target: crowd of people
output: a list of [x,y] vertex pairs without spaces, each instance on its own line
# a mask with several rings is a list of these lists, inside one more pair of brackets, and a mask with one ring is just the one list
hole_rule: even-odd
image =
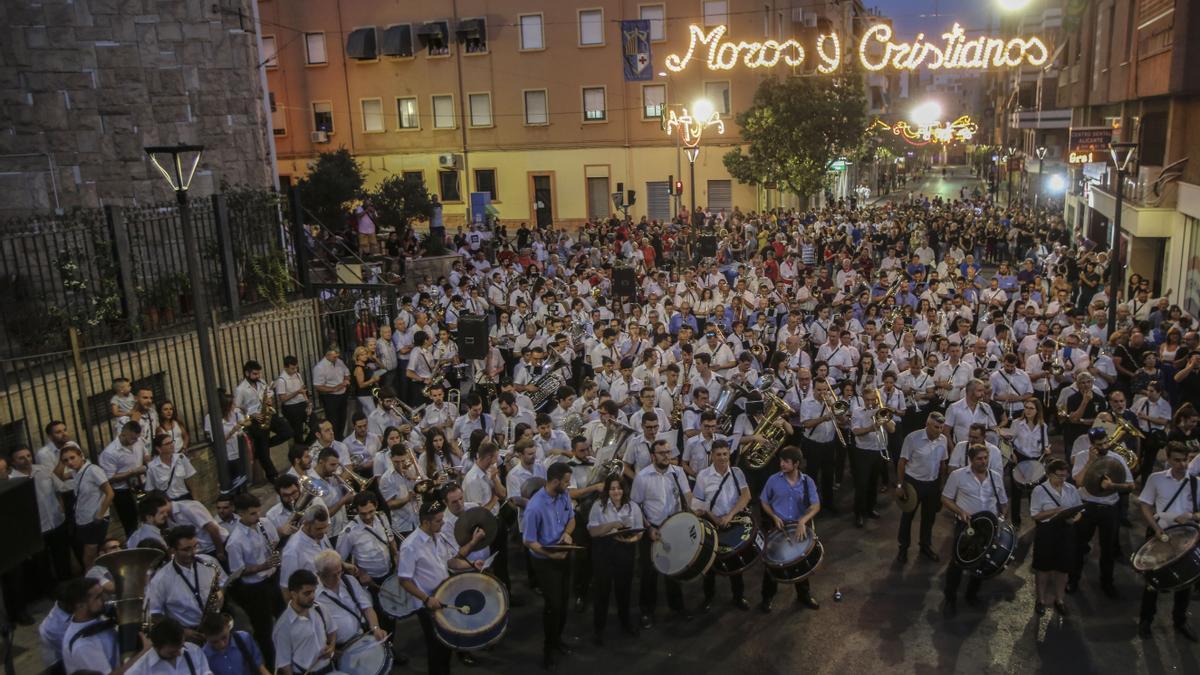
[[[613,219],[572,232],[543,228],[461,233],[449,241],[462,257],[444,279],[426,279],[393,306],[365,303],[348,362],[334,345],[309,369],[285,354],[273,380],[262,362],[248,361],[236,391],[222,395],[223,443],[237,486],[209,508],[195,500],[188,428],[171,403],[121,380],[113,384],[111,444],[90,459],[61,421],[47,425],[45,447],[11,449],[3,474],[34,479],[47,552],[24,567],[22,587],[5,595],[17,606],[55,585],[56,604],[40,626],[46,666],[67,673],[345,673],[349,656],[392,640],[386,663],[406,658],[399,646],[419,632],[430,674],[487,657],[449,637],[440,615],[506,611],[532,588],[543,602],[544,666],[551,669],[575,648],[563,634],[571,611],[590,611],[593,641],[605,644],[611,600],[626,640],[655,628],[660,584],[674,617],[714,611],[718,576],[727,576],[733,609],[772,613],[779,584],[794,586],[797,607],[820,610],[819,542],[812,523],[841,520],[863,529],[890,503],[903,507],[893,565],[907,565],[917,520],[917,556],[945,564],[943,613],[952,620],[964,578],[966,603],[978,604],[982,585],[1009,561],[963,553],[974,545],[1005,550],[1004,534],[1033,537],[1037,614],[1071,615],[1070,594],[1097,591],[1119,603],[1120,527],[1144,528],[1147,543],[1199,546],[1200,344],[1195,319],[1135,275],[1119,290],[1105,285],[1112,258],[1070,234],[1058,214],[1020,204],[1007,208],[965,192],[960,199],[918,197],[866,206],[835,203],[810,210],[681,214],[670,223]],[[161,552],[143,592],[145,626],[106,619],[106,603],[126,583],[105,560],[137,548]],[[487,607],[450,604],[438,590],[460,575],[475,575]],[[682,562],[673,526],[692,518],[711,547]],[[1151,637],[1161,585],[1139,583],[1141,636]],[[1172,628],[1195,642],[1187,616],[1192,580],[1173,590]],[[941,509],[954,517],[952,557],[934,543]],[[768,565],[757,597],[748,597],[742,573],[761,559]],[[259,463],[275,495],[249,490],[250,462]],[[486,346],[473,353],[462,337],[481,326]],[[288,468],[274,466],[270,448],[286,444]],[[1141,572],[1154,572],[1166,556],[1155,553]],[[1117,303],[1115,330],[1107,325],[1109,303]]]

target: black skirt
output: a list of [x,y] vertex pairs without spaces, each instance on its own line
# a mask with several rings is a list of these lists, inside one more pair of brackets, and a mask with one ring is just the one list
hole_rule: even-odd
[[1035,536],[1032,565],[1034,571],[1070,573],[1074,570],[1076,553],[1075,540],[1075,526],[1065,522],[1038,523],[1035,527]]

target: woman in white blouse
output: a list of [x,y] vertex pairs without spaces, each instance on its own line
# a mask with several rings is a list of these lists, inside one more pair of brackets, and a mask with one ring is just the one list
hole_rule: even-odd
[[[601,497],[593,503],[588,520],[588,531],[593,543],[593,626],[596,640],[601,642],[607,618],[610,591],[614,586],[619,620],[625,632],[632,635],[637,632],[630,618],[630,604],[636,543],[643,536],[642,529],[644,525],[641,510],[629,502],[622,478],[618,475],[606,479]],[[620,535],[619,531],[628,529],[637,531],[628,535]]]
[[[1049,431],[1044,419],[1040,401],[1035,399],[1024,402],[1022,415],[1011,423],[1007,433],[1000,434],[1007,437],[1016,455],[1012,460],[1018,463],[1028,460],[1042,460],[1050,451]],[[1020,505],[1023,493],[1014,482],[1014,489],[1009,496],[1014,500],[1009,509],[1013,516],[1014,525],[1020,527]]]
[[1076,556],[1075,525],[1083,514],[1077,513],[1068,518],[1057,517],[1063,510],[1083,504],[1075,486],[1066,482],[1068,467],[1064,460],[1056,458],[1051,460],[1047,468],[1048,479],[1036,487],[1031,494],[1030,515],[1037,522],[1032,565],[1035,572],[1037,594],[1035,608],[1037,614],[1042,615],[1051,603],[1060,616],[1066,616],[1065,591],[1069,573],[1074,569]]
[[172,436],[165,434],[158,434],[153,441],[155,457],[150,461],[147,467],[145,487],[147,491],[155,490],[164,492],[169,500],[175,501],[193,498],[190,480],[197,472],[185,454],[176,452],[176,445]]

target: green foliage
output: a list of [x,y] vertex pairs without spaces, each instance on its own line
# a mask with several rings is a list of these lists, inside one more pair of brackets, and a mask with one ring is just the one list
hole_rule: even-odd
[[287,301],[287,297],[292,287],[292,278],[285,258],[282,252],[272,252],[251,258],[249,262],[249,278],[246,280],[254,285],[260,297],[276,307],[283,306]]
[[421,220],[431,218],[433,210],[430,194],[421,180],[408,180],[400,175],[392,175],[382,181],[375,190],[368,194],[368,200],[378,217],[377,225],[395,228],[405,238],[409,226],[412,220]]
[[322,226],[334,230],[343,230],[351,202],[362,199],[364,192],[365,178],[361,167],[345,147],[334,151],[320,154],[307,176],[299,180],[298,184],[305,207]]
[[831,164],[840,157],[853,156],[864,138],[866,125],[866,102],[861,75],[851,58],[837,76],[816,75],[764,80],[757,89],[752,106],[735,117],[748,147],[747,153],[741,147],[725,154],[723,160],[726,168],[735,179],[748,184],[776,183],[781,188],[802,196],[818,193],[825,186]]
[[67,302],[51,304],[48,308],[50,316],[62,325],[84,330],[122,319],[123,311],[115,274],[102,276],[96,288],[87,277],[85,256],[73,248],[66,248],[59,251],[52,262],[59,278]]

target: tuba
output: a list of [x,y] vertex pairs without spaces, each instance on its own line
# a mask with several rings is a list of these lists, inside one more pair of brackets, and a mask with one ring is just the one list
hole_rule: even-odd
[[791,407],[771,390],[765,389],[761,392],[766,406],[766,410],[753,434],[767,439],[762,442],[754,441],[739,449],[739,454],[749,468],[757,470],[762,468],[769,463],[786,440],[787,432],[776,424],[777,420],[792,413]]
[[623,471],[623,465],[622,450],[628,439],[636,433],[633,428],[614,419],[609,419],[605,424],[606,433],[601,442],[601,447],[596,451],[593,466],[588,475],[588,485],[592,485],[602,481],[613,472],[618,462],[622,463],[619,471]]
[[544,369],[543,374],[528,383],[538,388],[530,397],[534,410],[538,409],[547,401],[552,399],[557,393],[558,388],[562,385],[562,381],[557,373],[558,369],[564,365],[561,358],[555,353],[550,363]]
[[123,660],[140,651],[140,633],[146,622],[144,607],[144,595],[151,576],[164,556],[163,551],[147,548],[133,548],[103,555],[96,559],[95,564],[109,571],[116,587],[116,598],[112,603],[112,609],[118,628],[118,642]]
[[331,492],[331,488],[326,482],[303,475],[298,478],[301,494],[293,508],[293,514],[289,520],[289,525],[294,528],[299,528],[302,522],[305,513],[314,500],[327,496]]

